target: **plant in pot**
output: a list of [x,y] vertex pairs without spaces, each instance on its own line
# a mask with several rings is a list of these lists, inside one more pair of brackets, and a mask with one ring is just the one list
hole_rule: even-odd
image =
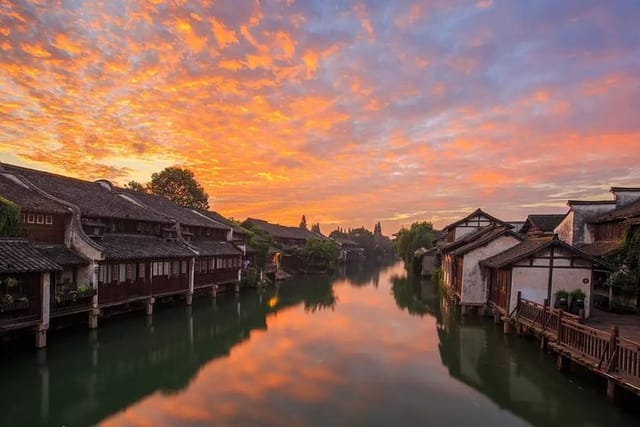
[[565,290],[557,290],[554,295],[555,297],[554,308],[559,309],[568,310],[569,307],[568,302],[569,293]]
[[586,295],[583,291],[579,289],[574,289],[570,294],[570,307],[569,311],[573,314],[579,314],[580,310],[584,310],[585,304],[584,302]]

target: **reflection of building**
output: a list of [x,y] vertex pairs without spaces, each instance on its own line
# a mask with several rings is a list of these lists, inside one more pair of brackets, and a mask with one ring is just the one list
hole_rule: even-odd
[[[440,358],[451,376],[486,396],[499,406],[513,413],[530,424],[538,426],[565,425],[615,425],[617,420],[611,419],[611,413],[593,407],[589,410],[585,410],[585,401],[592,395],[581,387],[581,398],[570,398],[576,395],[578,387],[575,383],[567,381],[559,381],[558,374],[550,360],[541,360],[541,354],[535,349],[535,344],[518,339],[507,342],[499,329],[494,327],[481,319],[465,318],[464,324],[453,314],[445,312],[443,316],[448,318],[438,328]],[[591,400],[593,405],[606,407],[607,403],[595,394]]]

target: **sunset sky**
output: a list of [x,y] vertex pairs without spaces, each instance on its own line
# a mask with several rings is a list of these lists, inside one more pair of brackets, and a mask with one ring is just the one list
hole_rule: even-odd
[[148,181],[151,174],[173,164],[191,168],[210,195],[212,208],[235,218],[257,217],[296,226],[303,214],[327,233],[337,226],[372,226],[379,219],[386,235],[416,220],[430,220],[439,227],[479,207],[505,220],[523,220],[528,213],[563,213],[568,198],[610,198],[609,186],[640,186],[640,1],[404,1],[247,1],[0,0],[0,161],[89,179],[108,178],[121,185],[129,180]]

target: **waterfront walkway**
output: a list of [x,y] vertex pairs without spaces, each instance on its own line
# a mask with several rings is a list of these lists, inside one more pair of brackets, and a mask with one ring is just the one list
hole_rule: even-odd
[[640,315],[624,314],[618,314],[607,312],[594,308],[591,313],[591,315],[587,322],[589,326],[605,331],[609,332],[612,326],[614,325],[618,326],[621,337],[640,343]]
[[[513,325],[522,333],[530,333],[541,339],[541,348],[548,348],[558,354],[558,369],[562,370],[568,361],[580,364],[592,372],[607,378],[607,396],[613,401],[616,387],[622,387],[640,396],[640,340],[628,339],[639,332],[636,316],[624,317],[601,312],[595,314],[592,325],[586,325],[582,317],[571,314],[521,298],[518,292],[518,301],[513,313],[505,319],[505,332]],[[621,334],[620,325],[616,321],[623,323],[624,331],[630,335]]]

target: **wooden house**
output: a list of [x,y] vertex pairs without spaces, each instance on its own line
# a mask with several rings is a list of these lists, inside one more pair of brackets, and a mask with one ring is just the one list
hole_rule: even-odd
[[580,246],[580,249],[589,254],[596,256],[605,256],[615,252],[621,248],[621,244],[631,226],[640,222],[640,188],[630,188],[614,187],[610,190],[614,193],[614,200],[616,204],[616,208],[592,218],[587,221],[588,230],[591,235],[591,242]]
[[42,194],[38,188],[23,180],[18,176],[5,170],[0,170],[0,196],[20,207],[23,237],[34,244],[38,250],[62,268],[50,277],[51,314],[52,318],[62,315],[90,311],[93,305],[93,297],[95,293],[92,285],[90,261],[72,250],[66,245],[70,240],[71,226],[73,215],[71,208]]
[[593,268],[608,268],[600,261],[555,237],[549,238],[539,238],[529,239],[505,251],[482,260],[480,264],[488,281],[490,305],[503,314],[509,314],[517,304],[517,295],[520,291],[523,298],[541,304],[547,302],[552,306],[555,302],[555,293],[560,290],[570,291],[579,290],[585,292],[585,315],[589,317],[592,298]]
[[50,282],[51,274],[60,271],[61,267],[41,253],[30,243],[24,239],[12,238],[1,238],[0,243],[0,334],[17,329],[34,328],[36,332],[36,346],[40,348],[46,346],[46,332],[49,326],[50,316]]
[[588,222],[589,220],[617,208],[614,200],[584,201],[570,200],[567,203],[570,209],[565,215],[561,222],[555,228],[553,234],[557,234],[559,238],[570,245],[577,246],[593,243],[593,238],[588,228]]
[[[66,245],[90,261],[88,282],[97,287],[96,310],[139,300],[147,302],[148,311],[152,305],[154,297],[178,293],[189,294],[189,280],[190,263],[195,253],[178,238],[179,226],[172,220],[114,188],[108,181],[102,180],[91,182],[30,169],[3,164],[2,170],[13,175],[22,182],[37,189],[40,194],[69,208],[72,214],[67,231]],[[93,311],[90,324],[95,327],[97,320],[97,311]]]
[[365,257],[364,249],[355,241],[350,239],[338,237],[334,237],[330,239],[337,243],[340,248],[340,252],[338,258],[339,263],[347,264],[358,263],[364,261]]
[[283,226],[278,224],[273,224],[261,219],[249,218],[243,223],[243,227],[251,229],[254,227],[262,231],[270,237],[271,237],[274,243],[280,246],[284,249],[293,248],[303,248],[308,240],[316,238],[321,238],[321,236],[306,229],[298,227]]
[[459,304],[464,307],[475,306],[484,306],[487,302],[487,288],[486,279],[482,274],[479,263],[483,259],[493,256],[517,245],[522,241],[522,237],[506,226],[492,225],[480,229],[473,233],[467,235],[447,247],[442,248],[447,273],[445,283],[456,296]]
[[529,214],[522,227],[518,230],[513,230],[531,237],[553,236],[554,230],[565,218],[565,214]]
[[507,223],[483,211],[483,210],[479,208],[465,217],[450,224],[443,228],[442,233],[442,240],[447,243],[451,243],[463,237],[468,234],[472,233],[481,228],[491,225],[499,225],[511,228]]

